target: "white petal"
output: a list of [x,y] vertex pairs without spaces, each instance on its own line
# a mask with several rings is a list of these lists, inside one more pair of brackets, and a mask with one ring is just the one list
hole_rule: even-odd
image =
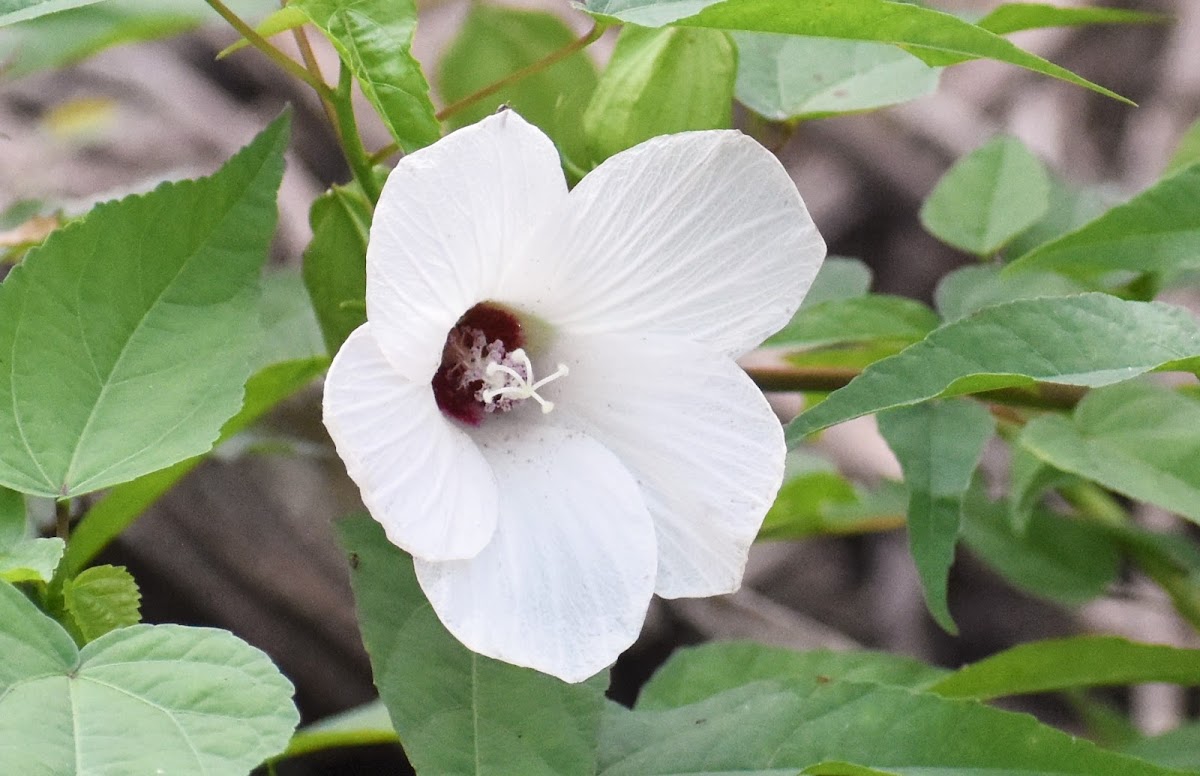
[[658,137],[612,157],[587,176],[570,194],[561,211],[544,224],[524,258],[502,279],[502,299],[576,333],[641,332],[676,335],[708,344],[714,350],[736,357],[759,344],[789,321],[810,285],[825,254],[825,246],[788,174],[776,158],[751,139],[734,131],[710,131]]
[[397,369],[414,381],[428,381],[438,367],[448,331],[467,309],[492,295],[500,269],[522,251],[531,229],[566,197],[566,188],[558,155],[549,138],[512,111],[504,111],[451,134],[431,146],[404,157],[390,175],[374,215],[367,254],[367,314],[384,353]]
[[656,594],[668,598],[712,595],[732,592],[740,586],[748,551],[782,482],[786,447],[781,424],[752,380],[732,360],[705,347],[676,338],[628,335],[562,338],[545,360],[566,362],[571,372],[545,391],[565,420],[579,418],[579,425],[617,455],[640,483],[656,527],[659,556]]
[[397,373],[383,355],[373,337],[374,325],[368,322],[350,335],[331,365],[324,387],[324,422],[352,479],[357,483],[371,516],[382,524],[390,541],[417,557],[438,560],[472,558],[488,543],[494,533],[498,511],[496,478],[472,439],[438,410],[429,384],[412,383]]
[[441,622],[468,648],[487,656],[577,682],[602,670],[638,637],[652,594],[655,575],[655,533],[636,483],[614,455],[589,436],[543,424],[493,418],[486,424],[481,448],[501,484],[499,524],[492,542],[472,560],[434,563],[417,560],[415,572]]

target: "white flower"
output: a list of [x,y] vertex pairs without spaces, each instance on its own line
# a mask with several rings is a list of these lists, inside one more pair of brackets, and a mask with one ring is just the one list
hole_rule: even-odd
[[402,159],[387,181],[372,224],[367,260],[367,322],[349,337],[332,364],[325,387],[324,420],[372,516],[383,525],[390,540],[413,555],[419,582],[441,621],[466,647],[485,655],[578,682],[609,665],[638,636],[652,593],[669,598],[726,594],[739,586],[749,548],[782,480],[785,448],[781,427],[757,387],[733,361],[789,321],[820,265],[825,247],[787,173],[774,157],[750,139],[734,131],[695,132],[656,138],[607,160],[568,193],[552,141],[512,111],[503,111]]

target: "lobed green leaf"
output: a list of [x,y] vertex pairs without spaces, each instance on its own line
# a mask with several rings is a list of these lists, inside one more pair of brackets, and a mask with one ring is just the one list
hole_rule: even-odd
[[245,773],[284,747],[299,718],[291,699],[292,687],[263,653],[224,631],[169,625],[139,625],[112,631],[79,650],[63,628],[43,614],[14,587],[0,582],[0,641],[6,658],[0,662],[0,761],[13,773]]

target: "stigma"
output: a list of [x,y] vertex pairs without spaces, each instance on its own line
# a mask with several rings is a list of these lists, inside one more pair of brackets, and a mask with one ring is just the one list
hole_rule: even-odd
[[543,414],[553,411],[555,405],[539,393],[544,386],[567,375],[570,369],[564,364],[558,364],[555,370],[539,379],[535,378],[533,363],[524,347],[525,339],[521,322],[512,311],[487,302],[475,305],[463,315],[447,335],[441,364],[431,383],[437,404],[443,413],[468,425],[479,426],[489,414],[508,412],[531,400],[538,404]]

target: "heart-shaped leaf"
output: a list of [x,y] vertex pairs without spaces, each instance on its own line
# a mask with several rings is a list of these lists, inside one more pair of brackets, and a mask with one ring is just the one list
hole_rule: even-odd
[[139,625],[110,632],[79,650],[64,628],[43,614],[13,586],[0,583],[0,726],[0,761],[8,773],[71,774],[243,774],[285,747],[298,721],[290,684],[264,654],[225,631],[169,625]]

